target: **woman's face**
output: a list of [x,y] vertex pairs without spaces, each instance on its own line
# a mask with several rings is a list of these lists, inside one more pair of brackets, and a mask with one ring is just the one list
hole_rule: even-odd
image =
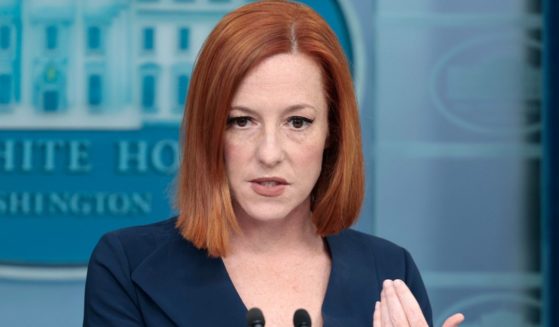
[[248,219],[267,221],[282,219],[291,214],[300,214],[308,217],[310,209],[310,194],[321,172],[323,153],[328,132],[328,108],[319,66],[306,55],[298,54],[278,54],[267,59],[250,71],[241,84],[233,99],[225,135],[225,164],[235,212],[239,220]]

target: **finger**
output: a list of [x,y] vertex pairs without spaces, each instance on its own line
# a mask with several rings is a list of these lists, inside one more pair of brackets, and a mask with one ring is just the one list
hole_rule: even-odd
[[388,311],[387,302],[384,289],[381,292],[381,299],[380,303],[381,319],[382,327],[392,327],[392,322],[391,324],[390,316]]
[[383,283],[383,291],[385,295],[385,301],[386,301],[391,322],[396,326],[408,326],[408,320],[405,312],[400,301],[392,280],[385,280]]
[[403,281],[398,279],[394,281],[394,287],[409,323],[412,326],[428,326],[420,306],[413,294],[407,286]]
[[461,313],[456,313],[445,320],[442,327],[456,327],[460,325],[465,319],[464,315]]
[[380,302],[378,301],[376,301],[374,309],[373,320],[373,327],[380,327],[382,326],[381,321],[381,317]]

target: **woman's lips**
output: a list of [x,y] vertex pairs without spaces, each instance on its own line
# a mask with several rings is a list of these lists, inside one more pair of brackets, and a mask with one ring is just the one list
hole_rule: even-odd
[[254,179],[250,181],[251,185],[254,192],[262,196],[269,197],[276,197],[281,195],[285,190],[288,182],[281,178],[273,177],[271,178],[260,178]]

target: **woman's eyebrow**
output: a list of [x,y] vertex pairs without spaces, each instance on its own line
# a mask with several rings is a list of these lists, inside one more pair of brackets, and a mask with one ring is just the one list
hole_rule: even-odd
[[[303,109],[308,108],[317,111],[317,109],[313,106],[309,104],[305,103],[299,103],[297,104],[291,105],[287,107],[283,110],[284,112],[285,113],[289,113]],[[245,112],[249,114],[257,114],[259,113],[249,107],[236,105],[231,107],[231,110],[237,110]]]
[[286,113],[290,113],[294,111],[296,111],[307,108],[314,110],[312,111],[317,111],[317,109],[313,106],[309,104],[305,103],[298,103],[300,104],[295,104],[288,107],[285,110]]
[[231,110],[236,110],[244,112],[249,114],[253,114],[254,115],[258,113],[256,111],[244,106],[233,106],[232,105]]

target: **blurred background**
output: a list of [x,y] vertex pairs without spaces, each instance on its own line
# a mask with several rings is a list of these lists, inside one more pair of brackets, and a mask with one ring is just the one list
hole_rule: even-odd
[[[550,277],[557,273],[558,243],[557,132],[549,127],[558,121],[556,80],[557,64],[550,59],[558,50],[550,35],[557,37],[557,13],[551,0],[456,1],[438,0],[302,0],[320,13],[336,31],[351,63],[360,107],[367,169],[367,194],[357,229],[389,239],[409,249],[420,268],[432,302],[436,326],[452,312],[462,311],[468,317],[464,326],[554,326],[558,320],[557,283]],[[82,322],[84,283],[88,258],[99,237],[108,230],[166,219],[172,215],[172,183],[178,163],[178,130],[190,75],[198,50],[215,23],[227,12],[243,4],[241,0],[0,0],[0,326],[78,326]]]

